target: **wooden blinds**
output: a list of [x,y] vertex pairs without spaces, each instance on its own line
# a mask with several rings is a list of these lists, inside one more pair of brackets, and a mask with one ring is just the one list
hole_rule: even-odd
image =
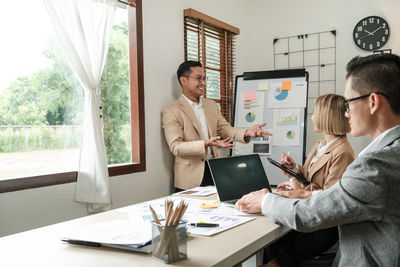
[[184,22],[185,60],[191,60],[200,61],[205,69],[207,78],[206,87],[206,91],[204,97],[215,100],[219,106],[222,114],[228,122],[232,122],[233,96],[233,87],[235,71],[235,35],[239,33],[239,29],[222,22],[192,9],[186,9],[184,12]]

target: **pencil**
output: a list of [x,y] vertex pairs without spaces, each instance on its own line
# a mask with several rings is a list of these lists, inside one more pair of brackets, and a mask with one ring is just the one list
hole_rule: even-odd
[[149,207],[152,214],[154,221],[158,224],[160,224],[160,221],[156,213],[152,207],[151,206],[150,204]]
[[[168,260],[173,261],[179,259],[179,246],[176,231],[177,224],[179,223],[188,206],[183,200],[179,204],[174,210],[174,203],[169,200],[165,200],[165,208],[166,212],[165,217],[165,228],[163,229],[159,226],[160,234],[160,240],[157,247],[153,251],[153,255],[159,258],[163,258],[165,254],[168,255]],[[150,209],[155,220],[157,222],[158,219],[156,213],[150,205]]]

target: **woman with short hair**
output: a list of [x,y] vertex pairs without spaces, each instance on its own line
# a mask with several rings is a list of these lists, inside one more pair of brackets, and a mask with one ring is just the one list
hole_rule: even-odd
[[349,164],[354,160],[354,153],[352,148],[348,141],[346,134],[350,131],[350,126],[348,120],[345,116],[345,111],[343,103],[344,97],[333,94],[327,94],[317,98],[315,102],[314,113],[311,118],[313,122],[315,132],[321,132],[323,136],[314,146],[309,153],[303,166],[299,166],[291,157],[282,152],[281,164],[287,168],[297,171],[297,173],[305,177],[311,184],[304,186],[292,180],[278,185],[278,189],[284,189],[285,186],[290,186],[294,188],[291,192],[281,193],[279,194],[292,198],[306,198],[311,195],[313,191],[322,190],[329,188],[339,180]]
[[[345,116],[344,97],[339,95],[331,94],[320,96],[316,99],[312,119],[314,126],[314,131],[322,133],[323,137],[319,139],[310,152],[303,166],[299,166],[289,155],[282,153],[281,160],[281,164],[286,167],[295,171],[299,174],[305,177],[310,184],[306,186],[293,178],[288,182],[284,182],[277,186],[278,189],[277,194],[291,198],[306,198],[317,191],[327,189],[336,183],[342,176],[347,167],[354,159],[354,152],[348,141],[346,134],[350,131],[350,126],[348,120]],[[269,262],[269,266],[295,266],[304,260],[311,259],[322,254],[336,243],[338,239],[338,234],[337,227],[325,229],[310,233],[302,233],[294,231],[285,236],[267,249],[266,256],[266,261],[273,259]]]

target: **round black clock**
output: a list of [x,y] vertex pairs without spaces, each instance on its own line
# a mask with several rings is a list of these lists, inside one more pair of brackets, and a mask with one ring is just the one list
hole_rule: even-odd
[[377,16],[370,16],[365,18],[364,18],[357,23],[353,31],[353,38],[356,45],[360,48],[364,50],[371,51],[376,50],[382,47],[388,40],[390,35],[390,31],[388,23],[382,18]]

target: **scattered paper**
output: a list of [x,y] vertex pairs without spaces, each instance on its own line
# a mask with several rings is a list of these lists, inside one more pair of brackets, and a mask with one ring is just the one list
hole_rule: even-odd
[[175,193],[175,194],[172,195],[183,195],[198,196],[202,197],[203,196],[208,196],[216,193],[216,191],[215,187],[197,187],[191,189]]
[[190,234],[210,236],[224,231],[239,225],[255,219],[254,217],[241,217],[237,216],[217,215],[206,215],[202,214],[200,215],[194,215],[190,217],[191,222],[195,222],[204,221],[208,223],[216,223],[220,225],[217,227],[202,227],[188,226],[188,231]]
[[146,224],[138,225],[137,222],[120,220],[112,220],[91,225],[87,227],[84,227],[75,233],[70,234],[68,237],[69,239],[89,241],[104,244],[133,245],[143,245],[148,243],[152,239],[151,232],[151,224]]

